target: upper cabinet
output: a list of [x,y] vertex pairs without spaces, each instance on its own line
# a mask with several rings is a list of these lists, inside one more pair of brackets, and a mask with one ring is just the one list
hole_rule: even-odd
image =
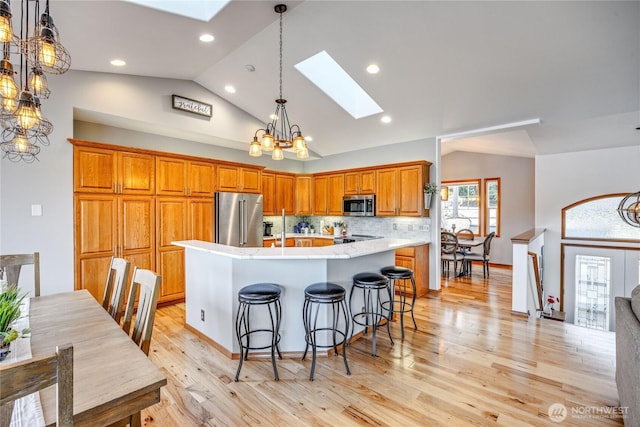
[[295,178],[295,188],[294,192],[295,200],[295,215],[312,215],[312,191],[313,177],[310,175],[297,175]]
[[428,216],[428,209],[424,209],[424,202],[423,189],[424,185],[429,179],[429,171],[430,163],[426,162],[418,162],[391,167],[378,169],[376,173],[376,215],[381,216]]
[[344,192],[344,173],[333,174],[314,176],[313,183],[313,215],[343,215],[342,203]]
[[285,208],[285,215],[295,215],[294,202],[295,180],[295,175],[291,174],[267,172],[262,172],[263,215],[280,215]]
[[361,170],[350,172],[344,172],[344,194],[347,195],[374,194],[376,191],[376,171],[372,169],[370,170]]
[[156,159],[156,194],[161,195],[203,197],[213,197],[215,190],[215,164],[198,161],[193,161],[169,157],[162,157],[158,156]]
[[222,164],[218,166],[218,187],[217,185],[218,191],[252,193],[261,193],[261,168],[256,167],[256,168]]
[[118,194],[132,194],[145,195],[154,193],[154,156],[147,154],[128,152],[81,146],[74,146],[74,191],[82,192]]

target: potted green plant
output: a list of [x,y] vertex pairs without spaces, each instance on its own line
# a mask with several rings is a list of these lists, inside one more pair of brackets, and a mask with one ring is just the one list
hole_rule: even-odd
[[[19,318],[21,313],[20,308],[22,302],[26,296],[26,293],[21,294],[17,285],[10,285],[4,292],[0,293],[0,361],[8,354],[9,343],[19,337],[19,332],[12,327],[13,322]],[[28,333],[28,330],[23,330],[22,333]]]
[[424,186],[424,205],[425,209],[429,209],[430,207],[433,194],[438,192],[438,186],[434,184],[430,183],[426,183]]

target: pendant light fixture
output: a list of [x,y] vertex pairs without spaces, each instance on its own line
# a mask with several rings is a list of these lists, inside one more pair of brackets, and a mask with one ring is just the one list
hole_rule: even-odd
[[640,191],[628,195],[622,199],[617,209],[617,211],[624,222],[634,227],[640,227]]
[[[283,47],[282,14],[287,11],[287,6],[283,4],[279,4],[274,7],[275,12],[279,14],[280,35],[279,70],[279,98],[275,100],[276,104],[276,110],[272,116],[272,121],[267,125],[266,129],[258,129],[255,133],[249,148],[249,154],[256,157],[261,156],[263,151],[272,152],[272,160],[281,160],[284,158],[283,149],[292,148],[296,154],[297,158],[308,158],[308,150],[300,128],[297,124],[290,125],[285,105],[287,101],[282,97],[282,84],[283,64],[282,57]],[[260,142],[257,135],[262,132],[262,137]]]
[[[44,0],[45,10],[40,15],[40,0],[20,0],[19,35],[14,34],[15,27],[12,22],[13,13],[11,7],[11,0],[0,0],[0,43],[2,51],[2,60],[0,60],[0,121],[2,128],[0,147],[4,158],[14,161],[23,161],[30,163],[37,159],[36,155],[40,152],[40,147],[36,145],[49,146],[48,135],[53,131],[53,125],[42,115],[40,99],[48,99],[50,92],[45,74],[62,74],[69,70],[71,59],[69,54],[60,41],[60,37],[49,10],[49,0]],[[14,72],[14,64],[18,64],[18,72]],[[19,80],[14,75],[18,74]]]

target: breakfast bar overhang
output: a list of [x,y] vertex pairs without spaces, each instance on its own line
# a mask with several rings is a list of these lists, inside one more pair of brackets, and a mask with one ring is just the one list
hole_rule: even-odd
[[[428,243],[423,240],[384,238],[375,240],[320,247],[309,247],[241,248],[194,240],[171,242],[185,248],[186,326],[212,341],[217,348],[234,359],[239,356],[239,347],[235,335],[235,316],[238,306],[237,294],[242,287],[255,283],[275,283],[282,287],[282,313],[280,349],[283,353],[300,354],[305,350],[304,330],[302,315],[305,288],[310,284],[328,281],[344,286],[349,296],[352,285],[352,276],[362,272],[379,272],[381,268],[395,263],[395,249]],[[354,295],[352,310],[361,308],[363,302]],[[358,333],[363,328],[356,325],[354,333]]]

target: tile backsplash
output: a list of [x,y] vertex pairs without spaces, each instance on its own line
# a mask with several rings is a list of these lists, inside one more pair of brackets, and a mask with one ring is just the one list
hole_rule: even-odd
[[[323,220],[325,225],[332,225],[338,222],[343,222],[346,226],[348,234],[358,234],[402,238],[423,238],[429,241],[430,231],[430,218],[398,217],[354,217],[332,216],[286,216],[285,220],[286,224],[286,232],[290,233],[294,232],[293,226],[302,221],[308,222],[314,229],[316,233],[320,233],[320,225]],[[265,216],[264,221],[274,222],[272,231],[275,236],[282,232],[282,216]]]

